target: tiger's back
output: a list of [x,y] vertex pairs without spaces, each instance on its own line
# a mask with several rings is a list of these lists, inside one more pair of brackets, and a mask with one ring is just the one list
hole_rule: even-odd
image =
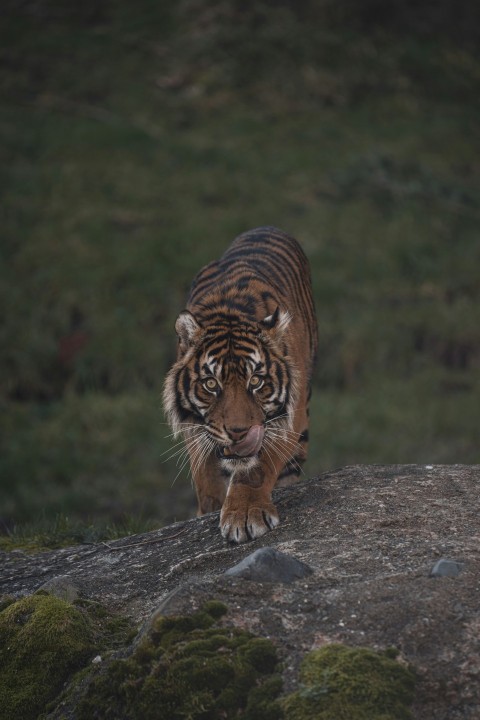
[[175,432],[182,432],[189,452],[193,479],[196,487],[200,513],[221,508],[221,530],[226,539],[238,542],[260,535],[278,524],[278,515],[271,499],[271,491],[276,483],[297,478],[306,455],[308,442],[308,404],[317,343],[317,332],[308,261],[297,240],[275,228],[263,227],[245,233],[236,238],[221,258],[202,269],[193,281],[186,310],[178,318],[176,328],[179,339],[177,361],[167,376],[164,395],[165,410]]
[[201,270],[192,283],[187,308],[205,321],[210,322],[234,312],[259,322],[272,315],[278,307],[286,308],[296,323],[301,323],[303,332],[298,334],[302,340],[307,341],[307,347],[302,348],[306,355],[309,378],[312,372],[317,350],[317,326],[312,291],[310,270],[307,258],[299,243],[293,237],[274,227],[267,226],[254,229],[238,236],[219,260],[214,261]]

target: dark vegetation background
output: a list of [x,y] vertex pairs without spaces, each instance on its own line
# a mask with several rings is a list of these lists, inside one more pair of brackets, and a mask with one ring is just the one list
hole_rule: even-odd
[[320,351],[313,398],[311,453],[307,475],[352,462],[479,463],[480,389],[479,86],[480,5],[456,0],[318,0],[154,0],[81,0],[3,0],[0,21],[0,176],[3,194],[0,244],[1,356],[0,530],[7,544],[32,536],[37,544],[99,537],[157,525],[192,514],[195,502],[186,467],[178,476],[175,461],[163,462],[171,443],[159,402],[164,374],[175,353],[173,326],[195,271],[222,252],[237,233],[258,225],[275,224],[300,238],[311,261],[320,329]]

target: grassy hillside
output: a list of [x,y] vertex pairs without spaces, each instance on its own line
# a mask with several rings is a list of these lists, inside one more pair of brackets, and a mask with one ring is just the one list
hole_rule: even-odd
[[320,351],[312,413],[312,447],[307,474],[352,462],[479,462],[480,386],[480,197],[479,132],[480,64],[468,28],[448,23],[399,24],[371,16],[350,5],[305,3],[301,11],[293,4],[192,1],[83,3],[77,7],[58,0],[7,1],[0,31],[0,182],[3,190],[0,289],[2,311],[0,373],[0,528],[7,532],[24,523],[93,524],[164,522],[190,514],[195,506],[186,468],[179,474],[174,461],[163,462],[171,443],[161,411],[161,386],[174,350],[173,325],[196,270],[223,251],[236,234],[256,225],[276,224],[300,239],[311,261],[320,330]]

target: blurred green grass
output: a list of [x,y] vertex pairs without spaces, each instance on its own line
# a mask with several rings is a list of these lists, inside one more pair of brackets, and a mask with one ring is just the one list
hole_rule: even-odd
[[0,182],[3,189],[0,254],[1,354],[0,522],[5,532],[21,534],[23,523],[120,524],[162,524],[194,513],[194,498],[186,468],[176,480],[176,461],[163,462],[171,445],[160,404],[163,376],[174,355],[174,319],[184,304],[190,281],[201,266],[221,253],[236,234],[256,225],[275,224],[300,238],[311,261],[320,332],[320,349],[312,409],[312,439],[307,475],[353,462],[479,462],[480,383],[479,100],[480,63],[472,47],[446,34],[396,33],[388,26],[366,29],[337,19],[330,4],[305,3],[303,14],[292,4],[191,1],[130,4],[123,0],[100,6],[87,2],[78,7],[48,0],[21,3],[7,2],[0,33]]

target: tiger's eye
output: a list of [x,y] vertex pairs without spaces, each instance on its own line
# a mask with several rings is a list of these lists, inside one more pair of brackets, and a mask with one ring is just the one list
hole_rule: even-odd
[[218,384],[216,380],[213,378],[209,378],[204,381],[204,384],[205,388],[211,391],[216,389]]
[[253,375],[250,379],[250,386],[255,388],[259,387],[262,381],[260,377],[257,375]]

